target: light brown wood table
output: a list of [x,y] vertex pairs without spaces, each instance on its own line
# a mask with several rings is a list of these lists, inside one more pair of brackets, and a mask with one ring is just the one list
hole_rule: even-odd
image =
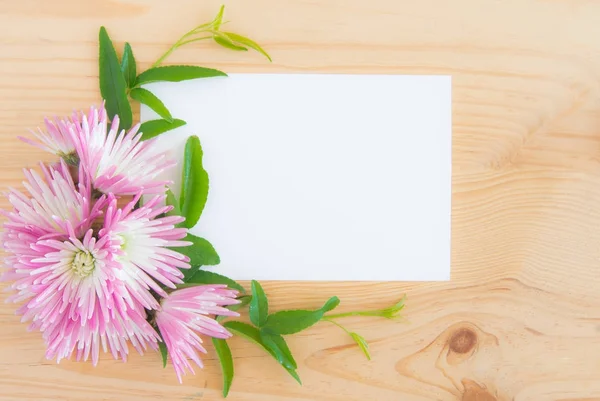
[[[191,63],[237,72],[450,74],[453,79],[453,190],[452,281],[439,283],[317,283],[265,282],[274,309],[317,305],[332,294],[342,298],[341,310],[383,307],[407,293],[406,322],[393,322],[380,319],[347,319],[346,324],[369,340],[373,359],[369,362],[339,328],[324,323],[290,339],[304,384],[301,388],[264,352],[239,337],[232,341],[237,373],[229,399],[250,401],[333,400],[413,401],[422,400],[600,400],[600,2],[567,0],[454,1],[346,0],[264,0],[227,2],[226,13],[231,30],[254,38],[273,55],[272,65],[256,53],[236,53],[205,42],[176,51],[167,63]],[[66,115],[98,103],[97,37],[99,26],[104,24],[119,47],[129,41],[142,68],[146,68],[186,30],[213,17],[221,3],[214,1],[102,0],[4,0],[0,2],[0,181],[2,188],[21,185],[22,169],[48,157],[15,138],[40,125],[44,116]],[[127,365],[104,356],[98,366],[67,361],[58,364],[44,359],[44,347],[39,333],[29,333],[13,314],[14,304],[0,305],[0,400],[219,400],[222,374],[212,352],[204,358],[207,367],[178,384],[172,368],[162,369],[159,355],[132,355]]]

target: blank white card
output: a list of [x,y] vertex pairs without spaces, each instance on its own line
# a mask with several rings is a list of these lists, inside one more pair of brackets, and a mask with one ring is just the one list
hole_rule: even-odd
[[[451,78],[445,76],[301,74],[232,74],[228,77],[200,79],[178,83],[155,83],[144,86],[164,101],[174,117],[187,121],[187,125],[159,136],[158,141],[181,164],[170,173],[178,195],[184,144],[189,135],[199,135],[204,151],[204,165],[210,176],[209,198],[199,224],[190,232],[208,239],[221,256],[221,264],[210,269],[239,280],[427,281],[448,280],[450,276],[451,208]],[[150,109],[142,107],[142,121],[158,118]]]

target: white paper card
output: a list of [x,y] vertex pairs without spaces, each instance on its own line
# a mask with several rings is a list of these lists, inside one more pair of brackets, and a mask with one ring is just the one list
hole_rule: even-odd
[[[209,199],[199,223],[191,232],[208,239],[221,255],[221,263],[214,271],[239,279],[278,280],[387,281],[427,281],[448,280],[450,276],[451,168],[451,79],[447,76],[294,74],[232,74],[228,77],[193,80],[179,83],[155,83],[144,86],[163,100],[173,116],[187,121],[187,125],[159,136],[159,141],[177,160],[182,161],[185,139],[192,134],[199,135],[204,151],[204,165],[210,176]],[[169,177],[176,181],[175,194],[179,193],[181,162]],[[157,118],[155,113],[143,106],[142,121]]]

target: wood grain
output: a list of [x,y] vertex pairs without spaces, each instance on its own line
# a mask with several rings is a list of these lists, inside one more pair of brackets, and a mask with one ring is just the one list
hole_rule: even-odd
[[[343,310],[386,305],[405,293],[409,296],[405,322],[393,322],[374,319],[348,319],[348,326],[364,335],[371,344],[373,360],[369,362],[338,328],[323,324],[290,339],[304,384],[302,388],[260,350],[238,338],[232,341],[237,373],[230,398],[237,401],[348,400],[440,400],[487,401],[600,400],[600,23],[600,2],[586,0],[460,0],[456,1],[342,0],[228,1],[226,15],[233,30],[255,38],[274,56],[272,65],[255,53],[235,53],[204,44],[180,50],[168,60],[172,63],[195,63],[232,72],[338,72],[422,74],[451,74],[453,78],[453,192],[452,281],[445,283],[264,283],[276,308],[317,305],[329,295],[340,295]],[[104,24],[119,45],[129,40],[143,67],[149,66],[185,29],[212,17],[220,5],[215,1],[122,0],[86,2],[78,0],[0,0],[0,182],[3,189],[20,184],[23,168],[46,156],[15,139],[39,125],[45,115],[64,115],[98,101],[96,32]],[[171,368],[161,369],[158,355],[132,356],[127,365],[104,357],[95,369],[90,364],[45,361],[39,333],[28,333],[13,312],[13,305],[3,304],[0,308],[0,400],[219,400],[221,375],[213,355],[206,356],[206,368],[178,384]]]

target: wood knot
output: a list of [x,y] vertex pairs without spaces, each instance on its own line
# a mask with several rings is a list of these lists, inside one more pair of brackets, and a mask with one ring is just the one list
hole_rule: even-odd
[[459,354],[463,354],[467,353],[473,349],[477,343],[477,334],[473,330],[466,328],[462,328],[455,332],[451,337],[448,343],[450,350],[454,352]]

